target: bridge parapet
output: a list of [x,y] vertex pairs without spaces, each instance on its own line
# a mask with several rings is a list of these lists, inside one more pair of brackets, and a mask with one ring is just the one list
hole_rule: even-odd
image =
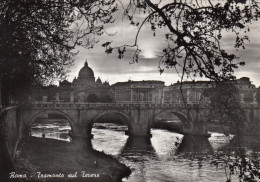
[[69,109],[73,109],[74,105],[75,104],[69,103],[61,103],[45,102],[41,102],[39,103],[27,104],[22,106],[23,109],[44,109],[42,110],[47,109],[60,109],[58,108],[67,109],[65,108]]
[[134,109],[132,108],[151,109],[163,109],[180,108],[184,109],[195,108],[208,108],[208,104],[206,103],[201,104],[193,103],[188,104],[182,103],[165,103],[161,104],[145,103],[81,103],[61,102],[57,103],[49,102],[38,102],[40,103],[35,103],[27,105],[23,105],[23,108],[32,109],[64,109],[62,110],[71,109],[98,109],[111,108],[111,109],[115,108]]
[[40,103],[36,103],[28,105],[24,105],[23,108],[32,109],[64,109],[62,110],[71,109],[97,109],[106,107],[113,108],[123,107],[124,108],[129,108],[133,105],[129,104],[125,104],[109,103],[78,103],[62,102],[58,103],[48,102],[42,102]]
[[[179,109],[185,112],[191,111],[198,112],[198,110],[201,110],[204,114],[209,112],[210,107],[209,103],[175,103],[165,103],[161,104],[149,103],[83,103],[61,102],[57,103],[55,102],[38,102],[40,103],[35,103],[28,105],[23,105],[22,109],[31,110],[63,110],[65,113],[66,111],[81,110],[124,110],[128,112],[129,111],[137,109],[148,110],[164,110]],[[233,109],[237,109],[241,108],[247,111],[250,110],[260,110],[260,106],[257,104],[241,103],[243,104],[239,103],[236,106],[235,104]]]

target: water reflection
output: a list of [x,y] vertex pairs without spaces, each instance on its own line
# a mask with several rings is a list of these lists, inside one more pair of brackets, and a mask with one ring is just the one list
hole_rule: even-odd
[[255,153],[259,153],[260,151],[260,137],[258,136],[251,136],[245,135],[241,135],[239,136],[234,136],[231,138],[230,139],[229,144],[221,147],[219,150],[220,150],[223,152],[229,153],[229,151],[238,152],[243,152],[249,154]]
[[223,148],[228,147],[230,143],[230,141],[233,137],[233,135],[227,136],[223,134],[219,133],[212,133],[211,131],[210,135],[211,133],[211,138],[210,136],[209,141],[214,151],[218,151],[222,149]]
[[[116,156],[116,157],[119,155],[123,148],[127,140],[128,136],[126,135],[125,134],[125,130],[119,128],[123,127],[125,126],[118,126],[118,129],[101,129],[93,128],[92,130],[92,134],[94,135],[94,139],[93,137],[92,142],[93,148],[97,150],[105,153],[109,155]],[[109,125],[113,125],[111,123],[107,124],[108,123],[104,123],[105,126]]]
[[134,162],[147,161],[152,159],[156,159],[156,154],[155,150],[152,145],[151,142],[150,138],[144,137],[129,137],[119,156],[119,158],[124,158],[132,162]]
[[207,137],[193,136],[189,135],[185,135],[182,140],[177,149],[177,154],[213,154],[213,149]]
[[[130,182],[134,181],[147,182],[176,181],[180,182],[193,181],[207,182],[210,181],[226,181],[224,167],[219,167],[211,166],[211,160],[210,155],[214,152],[221,151],[227,148],[232,137],[227,137],[222,134],[212,133],[209,139],[200,137],[186,136],[165,130],[155,129],[151,131],[153,137],[150,139],[139,137],[129,137],[125,135],[125,130],[124,126],[101,123],[103,124],[98,124],[91,130],[95,137],[91,140],[79,141],[73,139],[72,143],[82,146],[89,151],[98,151],[114,157],[118,160],[131,168],[132,173],[129,178],[124,180]],[[259,144],[253,145],[246,141],[253,141],[253,139],[249,139],[242,142],[242,146],[249,148],[249,144],[255,149],[259,150]],[[191,158],[188,154],[200,154],[201,158]],[[51,128],[45,125],[44,128]],[[54,128],[49,130],[53,132]],[[232,143],[235,138],[233,137]]]

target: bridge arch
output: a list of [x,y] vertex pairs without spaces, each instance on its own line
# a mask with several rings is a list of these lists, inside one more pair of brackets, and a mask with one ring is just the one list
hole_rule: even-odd
[[132,132],[133,130],[132,118],[126,113],[116,110],[111,110],[113,111],[104,111],[95,115],[91,120],[90,123],[90,131],[91,133],[94,123],[95,123],[101,118],[106,115],[111,114],[117,115],[117,117],[121,117],[126,121],[125,124],[126,124],[128,128],[128,132]]
[[74,127],[74,123],[72,119],[69,115],[62,111],[56,110],[42,110],[44,111],[40,111],[35,114],[33,114],[33,116],[29,119],[28,126],[28,127],[32,127],[31,126],[35,121],[40,116],[44,114],[56,114],[61,116],[68,121],[71,127],[71,132],[73,132]]
[[[152,123],[153,126],[165,129],[168,129],[172,131],[177,132],[181,134],[185,134],[185,128],[189,128],[192,122],[186,114],[178,110],[163,110],[156,113],[155,114],[154,119],[154,123]],[[172,118],[167,118],[170,116],[168,116],[169,114],[173,115],[176,117],[180,120],[180,123],[176,122],[166,122],[166,119],[170,121],[171,121]],[[163,118],[162,117],[163,121],[159,121],[155,122],[157,118],[161,115],[164,115],[164,114],[166,115],[165,118]],[[165,116],[161,116],[163,117]],[[165,119],[165,122],[164,120]]]
[[185,124],[190,122],[189,121],[188,116],[184,113],[180,111],[174,110],[162,110],[155,114],[155,118],[160,115],[163,114],[169,114],[169,113],[173,114],[178,117],[179,120]]

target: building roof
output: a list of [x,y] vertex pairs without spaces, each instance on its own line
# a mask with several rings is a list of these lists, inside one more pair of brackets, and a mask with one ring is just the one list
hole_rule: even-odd
[[[199,85],[208,85],[213,84],[216,82],[214,81],[185,81],[181,83],[181,82],[174,83],[173,85],[169,85],[171,86],[186,85],[190,85],[194,84]],[[239,84],[241,85],[243,84],[248,85],[252,85],[250,79],[251,78],[245,77],[241,77],[241,78],[234,80],[228,81],[227,83]]]
[[162,81],[154,80],[150,80],[136,81],[128,80],[130,81],[124,82],[118,82],[112,85],[113,86],[118,86],[132,84],[141,84],[146,83],[153,84],[157,83],[158,84],[164,84],[164,82]]
[[181,82],[174,83],[173,85],[170,86],[182,85],[197,84],[210,84],[215,82],[212,81],[185,81],[181,83]]

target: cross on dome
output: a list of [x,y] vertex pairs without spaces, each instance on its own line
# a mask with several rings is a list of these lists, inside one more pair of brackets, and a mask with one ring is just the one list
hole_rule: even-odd
[[84,66],[88,67],[88,63],[86,58],[86,60]]

